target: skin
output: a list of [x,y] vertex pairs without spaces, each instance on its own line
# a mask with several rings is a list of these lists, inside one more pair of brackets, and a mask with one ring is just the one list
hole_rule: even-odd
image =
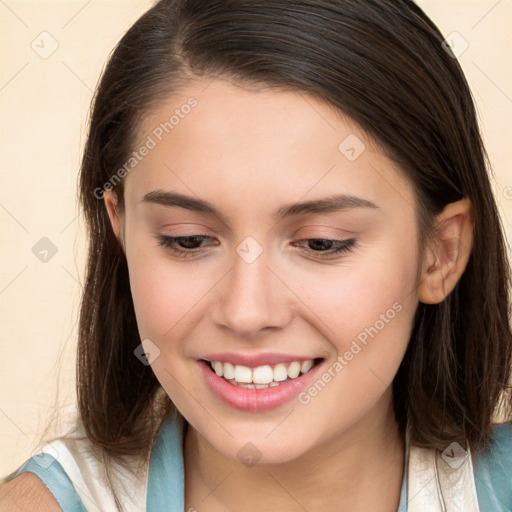
[[[184,440],[186,510],[303,511],[338,510],[395,512],[398,506],[404,466],[404,443],[394,418],[391,384],[406,350],[418,302],[438,303],[452,290],[465,268],[472,244],[472,208],[466,199],[448,206],[439,217],[439,233],[422,255],[419,251],[415,201],[411,184],[359,126],[328,105],[308,94],[288,91],[245,89],[219,77],[214,81],[197,78],[150,113],[140,127],[140,143],[191,96],[199,102],[125,178],[125,210],[119,207],[115,193],[106,192],[104,200],[113,228],[126,252],[132,293],[141,339],[150,339],[161,351],[151,365],[162,386],[190,424]],[[250,353],[272,352],[324,358],[324,372],[349,349],[353,340],[397,303],[402,308],[326,386],[305,405],[295,399],[275,409],[259,413],[231,409],[209,391],[196,362],[208,352],[227,351]],[[343,193],[358,196],[376,204],[378,208],[354,208],[328,213],[315,213],[276,220],[273,215],[281,206]],[[143,202],[143,196],[154,190],[173,191],[211,202],[223,215],[224,219],[178,207],[169,207]],[[192,257],[180,258],[158,243],[157,235],[177,236],[209,235]],[[356,241],[350,251],[324,258],[319,248],[304,241],[313,238]],[[252,236],[264,251],[249,264],[235,250],[247,236]],[[350,135],[355,135],[367,148],[352,162],[337,147]],[[256,465],[245,465],[236,454],[249,442],[256,446],[260,457]]]
[[42,481],[35,475],[31,473],[23,473],[11,480],[0,488],[0,510],[3,512],[26,512],[34,509],[35,502],[39,510],[46,512],[62,512],[61,508],[53,495]]

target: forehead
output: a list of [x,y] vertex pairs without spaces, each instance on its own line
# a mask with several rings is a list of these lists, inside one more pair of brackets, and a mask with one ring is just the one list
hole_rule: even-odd
[[414,204],[410,183],[360,127],[343,113],[321,100],[302,91],[262,90],[249,89],[218,79],[199,79],[191,82],[161,103],[144,117],[134,151],[140,153],[144,145],[150,147],[126,178],[126,195],[140,200],[144,194],[156,189],[181,190],[227,206],[247,207],[257,197],[259,206],[323,196],[335,192],[365,196],[370,201],[382,203],[402,201],[405,210]]

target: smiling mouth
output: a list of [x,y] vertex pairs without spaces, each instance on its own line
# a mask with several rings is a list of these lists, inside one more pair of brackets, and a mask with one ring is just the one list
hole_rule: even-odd
[[203,360],[212,371],[232,385],[249,389],[265,389],[278,386],[283,383],[294,380],[309,372],[313,368],[322,362],[324,358],[317,358],[300,361],[292,361],[288,363],[280,363],[273,365],[264,365],[252,368],[242,365],[235,365],[229,362]]

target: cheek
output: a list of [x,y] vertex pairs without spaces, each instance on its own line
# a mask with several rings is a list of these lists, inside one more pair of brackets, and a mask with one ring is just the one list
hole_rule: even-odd
[[[174,338],[186,332],[190,327],[188,323],[195,313],[196,309],[201,307],[201,301],[215,282],[214,276],[206,276],[200,272],[193,272],[192,267],[186,263],[172,260],[166,256],[164,249],[156,246],[157,242],[145,240],[139,244],[135,238],[131,246],[127,248],[127,254],[130,284],[140,335],[160,342],[171,336]],[[145,243],[146,250],[142,249]]]
[[323,417],[330,433],[334,436],[339,428],[348,428],[368,413],[382,398],[384,393],[390,393],[390,387],[408,346],[417,304],[416,295],[410,291],[414,283],[416,267],[413,251],[405,252],[401,250],[384,250],[375,261],[344,269],[335,280],[325,278],[321,284],[315,279],[303,284],[302,293],[310,297],[310,306],[322,321],[316,320],[315,324],[329,342],[336,352],[331,363],[315,383],[299,398],[305,406],[303,410],[304,425],[314,426],[314,418]]
[[379,245],[378,249],[364,248],[364,255],[359,255],[322,274],[315,272],[302,275],[300,279],[295,279],[297,294],[315,315],[322,321],[313,322],[319,326],[327,339],[332,339],[340,352],[358,336],[364,341],[365,336],[372,336],[367,331],[375,332],[374,326],[381,332],[385,331],[395,339],[402,332],[401,338],[406,337],[417,305],[417,296],[414,292],[417,265],[415,252],[413,248],[391,242],[391,237],[389,243],[384,242]]

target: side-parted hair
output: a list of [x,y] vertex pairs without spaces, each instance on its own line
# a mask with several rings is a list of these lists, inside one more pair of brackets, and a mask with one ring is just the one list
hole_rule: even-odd
[[[136,455],[147,456],[154,438],[155,427],[175,407],[158,382],[150,366],[143,365],[133,352],[140,344],[125,255],[111,227],[101,192],[132,154],[144,116],[191,80],[200,77],[224,77],[242,86],[294,90],[314,95],[355,121],[390,157],[414,186],[421,250],[435,232],[435,219],[447,204],[467,197],[473,205],[474,245],[467,267],[453,291],[439,305],[418,304],[409,346],[393,383],[394,409],[402,434],[408,424],[413,444],[444,450],[453,440],[475,452],[486,451],[498,409],[510,420],[509,386],[512,360],[512,336],[510,324],[510,269],[502,227],[490,182],[488,158],[482,142],[471,92],[457,59],[443,46],[444,36],[422,10],[411,0],[160,0],[129,29],[111,55],[98,85],[91,109],[89,130],[80,173],[80,199],[88,228],[89,244],[86,279],[80,313],[77,370],[77,391],[80,416],[88,438],[110,456]],[[114,188],[122,211],[124,207],[122,180]]]

